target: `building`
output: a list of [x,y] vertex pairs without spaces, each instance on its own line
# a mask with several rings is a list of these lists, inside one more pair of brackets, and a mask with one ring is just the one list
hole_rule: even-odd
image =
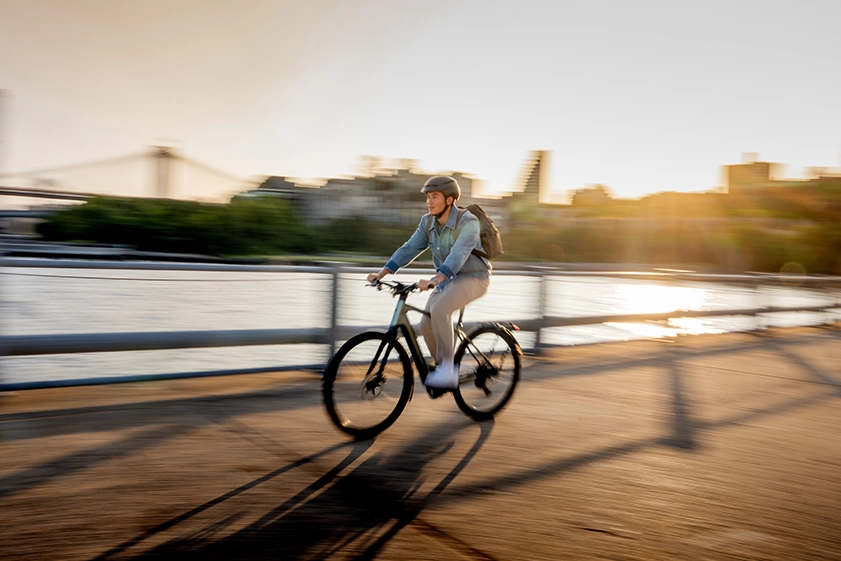
[[841,185],[841,170],[834,170],[830,168],[814,168],[810,169],[812,177],[804,179],[781,178],[782,165],[776,163],[756,161],[757,154],[744,154],[744,163],[723,166],[728,194],[743,197],[753,197],[760,196],[769,189],[774,188],[787,187],[796,188],[808,192],[809,188],[821,184],[836,184]]
[[[372,176],[362,176],[330,179],[322,187],[311,187],[299,186],[283,177],[269,177],[257,188],[238,194],[234,198],[280,197],[290,201],[309,225],[321,226],[340,218],[363,217],[368,220],[413,227],[427,211],[425,199],[420,192],[425,181],[433,174],[416,172],[405,167],[378,173]],[[474,179],[462,173],[447,173],[458,181],[462,191],[458,204],[462,207],[479,202],[495,220],[505,215],[505,203],[499,199],[478,197],[474,195]]]
[[577,191],[573,195],[571,204],[575,207],[591,207],[604,205],[609,203],[612,199],[606,187],[600,184],[595,184]]
[[741,196],[752,196],[766,188],[773,186],[778,182],[777,178],[780,165],[774,163],[755,160],[756,154],[745,154],[743,163],[724,166],[727,192],[732,195]]

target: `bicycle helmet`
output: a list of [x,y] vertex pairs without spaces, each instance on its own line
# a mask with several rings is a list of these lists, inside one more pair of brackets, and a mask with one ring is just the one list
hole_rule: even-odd
[[431,191],[440,191],[447,197],[452,196],[455,200],[459,199],[461,192],[460,188],[457,182],[453,177],[445,176],[435,176],[428,179],[423,186],[421,190],[422,193],[427,193]]

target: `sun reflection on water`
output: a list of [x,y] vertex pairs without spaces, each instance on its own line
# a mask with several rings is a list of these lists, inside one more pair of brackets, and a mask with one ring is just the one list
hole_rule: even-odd
[[663,313],[678,310],[694,310],[705,309],[709,296],[708,291],[701,288],[674,286],[666,286],[654,284],[623,284],[616,286],[615,303],[618,313]]
[[[610,297],[617,313],[637,314],[654,313],[664,313],[682,310],[701,310],[710,309],[710,292],[704,288],[677,286],[668,286],[653,284],[623,284],[615,287],[615,293]],[[708,318],[673,318],[665,321],[650,321],[641,323],[619,322],[610,322],[605,325],[627,332],[634,337],[660,338],[681,335],[689,335],[723,333],[723,329],[716,327]]]

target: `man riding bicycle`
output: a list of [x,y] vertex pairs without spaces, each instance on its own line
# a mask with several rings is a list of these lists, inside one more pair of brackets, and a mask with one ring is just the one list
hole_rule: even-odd
[[[428,248],[431,249],[436,275],[431,279],[421,279],[417,285],[421,291],[432,290],[425,309],[430,314],[423,317],[418,327],[437,366],[426,377],[426,387],[436,389],[454,389],[458,387],[458,372],[453,364],[454,342],[452,314],[487,293],[492,266],[488,260],[475,254],[473,250],[484,251],[480,239],[480,224],[478,219],[468,211],[455,207],[461,191],[456,179],[448,176],[434,176],[426,181],[421,192],[426,194],[428,213],[422,217],[417,229],[406,243],[399,247],[380,271],[367,276],[369,282],[377,281],[409,264]],[[431,396],[436,397],[441,394],[430,392]]]

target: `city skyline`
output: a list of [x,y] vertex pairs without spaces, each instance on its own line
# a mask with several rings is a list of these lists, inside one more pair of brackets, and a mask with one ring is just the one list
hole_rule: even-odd
[[[107,160],[76,164],[12,176],[0,177],[0,208],[19,209],[42,206],[39,202],[45,199],[83,200],[88,195],[113,195],[118,196],[187,199],[223,203],[235,197],[272,190],[275,183],[282,184],[282,189],[292,188],[313,191],[326,186],[327,191],[368,189],[371,181],[406,187],[407,182],[418,187],[433,173],[418,168],[416,161],[403,158],[388,162],[373,156],[360,158],[355,173],[324,179],[318,183],[302,182],[286,175],[254,176],[247,179],[239,178],[172,148],[152,147],[144,151]],[[531,151],[524,160],[517,183],[504,191],[490,194],[485,191],[482,180],[474,178],[469,172],[455,171],[446,172],[464,183],[468,199],[475,197],[489,204],[505,204],[505,200],[526,198],[531,204],[538,203],[551,206],[567,206],[579,197],[624,200],[643,199],[654,195],[681,192],[668,190],[645,194],[631,199],[619,196],[607,185],[595,183],[570,191],[565,201],[545,196],[551,177],[551,151]],[[743,187],[812,185],[820,182],[841,183],[841,167],[811,166],[802,178],[786,175],[786,163],[765,161],[756,153],[743,153],[741,163],[719,165],[722,184],[714,189],[683,192],[691,194],[731,193],[734,186]],[[96,189],[95,185],[66,180],[74,175],[91,177],[92,169],[101,171],[99,183],[108,186],[115,184],[132,185],[133,193],[112,193],[113,189]],[[216,198],[196,199],[190,195],[191,187],[208,179],[222,182],[227,185]],[[130,182],[113,174],[115,168],[131,169],[136,173]]]
[[0,89],[7,91],[0,104],[0,175],[119,156],[149,145],[172,145],[195,158],[237,175],[283,175],[304,181],[352,174],[361,155],[375,155],[385,160],[412,159],[425,171],[462,171],[483,182],[491,193],[508,191],[515,185],[526,155],[535,149],[553,152],[550,195],[559,200],[591,184],[606,184],[618,198],[635,198],[661,191],[701,192],[721,187],[720,166],[741,162],[743,152],[758,152],[766,160],[787,163],[786,176],[800,177],[808,167],[841,165],[841,76],[832,70],[841,42],[833,23],[841,8],[832,1],[716,1],[690,6],[661,0],[579,3],[530,1],[489,5],[474,0],[407,2],[317,0],[309,3],[212,0],[109,2],[101,0],[0,0],[0,50],[11,55],[0,58]]

